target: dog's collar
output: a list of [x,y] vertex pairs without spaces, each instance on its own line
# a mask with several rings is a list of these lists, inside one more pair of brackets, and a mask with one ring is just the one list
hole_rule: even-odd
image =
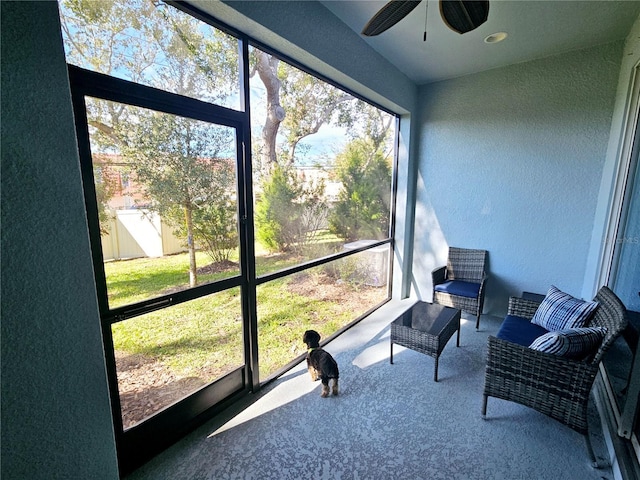
[[319,348],[321,347],[312,347],[308,349],[308,353],[310,353],[314,350]]

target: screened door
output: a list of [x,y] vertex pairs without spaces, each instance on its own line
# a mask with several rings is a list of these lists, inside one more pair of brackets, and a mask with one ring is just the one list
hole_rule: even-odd
[[243,303],[243,254],[241,243],[244,190],[240,183],[243,165],[242,114],[198,101],[70,66],[86,202],[92,240],[96,279],[111,386],[114,415],[124,448],[119,449],[121,456],[134,455],[141,447],[138,438],[151,438],[155,430],[168,438],[207,409],[250,385],[246,364],[249,343]]

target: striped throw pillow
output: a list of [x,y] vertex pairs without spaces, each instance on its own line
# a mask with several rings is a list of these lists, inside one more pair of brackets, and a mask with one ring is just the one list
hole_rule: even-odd
[[533,341],[529,348],[540,351],[574,359],[582,359],[588,356],[596,350],[600,345],[606,333],[606,328],[602,327],[586,327],[582,328],[575,328],[558,331],[553,331],[539,337]]
[[551,285],[545,298],[536,311],[531,321],[533,323],[541,326],[547,330],[554,331],[583,327],[588,321],[598,305],[597,302],[579,300]]

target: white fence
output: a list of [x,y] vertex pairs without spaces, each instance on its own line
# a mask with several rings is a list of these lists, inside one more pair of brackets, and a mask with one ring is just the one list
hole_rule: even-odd
[[157,214],[143,209],[133,209],[129,210],[117,210],[114,217],[108,223],[109,234],[102,237],[103,260],[107,260],[146,257],[157,257],[187,251],[183,241],[174,236],[170,227],[164,224]]

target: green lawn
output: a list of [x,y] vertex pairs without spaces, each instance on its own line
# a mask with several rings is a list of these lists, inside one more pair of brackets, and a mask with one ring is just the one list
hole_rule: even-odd
[[[189,263],[188,254],[184,253],[157,258],[143,258],[128,260],[105,262],[105,270],[110,307],[112,308],[137,302],[157,296],[170,289],[178,287],[188,287],[189,281],[188,267]],[[198,275],[199,284],[210,282],[238,274],[238,270],[213,274],[204,274]],[[210,263],[209,256],[199,251],[196,255],[196,266],[203,267]]]
[[[198,377],[208,382],[244,363],[241,313],[239,288],[226,291],[157,311],[114,324],[112,328],[115,349],[123,354],[143,356],[151,361],[157,360],[181,377]],[[355,318],[359,313],[341,307],[341,303],[312,293],[294,293],[289,287],[289,282],[317,281],[317,277],[296,275],[265,284],[258,288],[258,311],[261,378],[265,378],[305,351],[300,339],[305,329],[314,328],[324,336],[329,335]],[[186,253],[159,258],[145,258],[104,263],[111,307],[129,304],[156,296],[160,293],[188,286],[188,256]],[[260,256],[258,264],[261,272],[277,271],[301,260],[282,255]],[[198,276],[199,284],[238,274],[237,270]],[[206,266],[211,260],[200,252],[197,257],[198,267]],[[354,288],[346,283],[341,289]]]

